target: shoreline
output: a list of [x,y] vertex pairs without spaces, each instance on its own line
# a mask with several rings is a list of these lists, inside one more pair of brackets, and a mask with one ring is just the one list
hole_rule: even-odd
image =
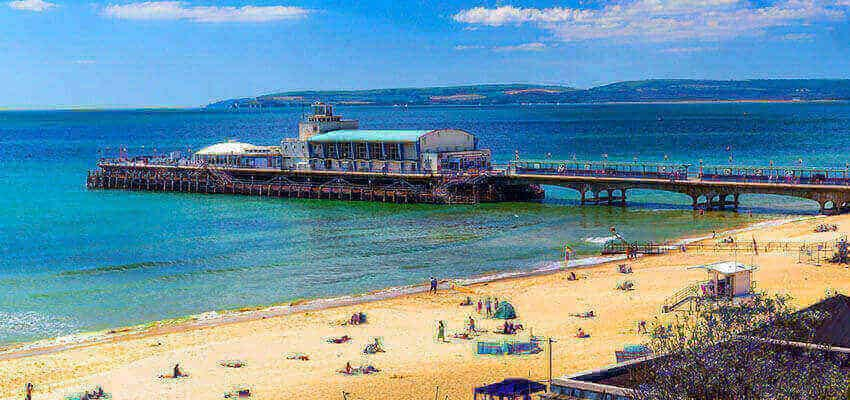
[[[427,292],[428,285],[423,283],[383,288],[367,292],[322,298],[307,299],[264,306],[248,306],[227,310],[213,310],[179,317],[147,322],[134,325],[94,331],[87,331],[51,338],[0,345],[0,361],[4,361],[49,354],[106,343],[220,326],[314,311],[325,310],[403,297]],[[566,267],[561,261],[548,261],[530,269],[506,271],[498,271],[465,277],[441,280],[440,290],[450,290],[457,285],[462,287],[536,276],[555,274],[564,270],[590,268],[625,259],[625,255],[596,255],[571,260]],[[718,236],[735,234],[784,225],[795,222],[824,217],[817,215],[795,216],[787,215],[782,217],[744,224],[719,232]],[[710,235],[676,237],[666,242],[673,247],[712,239]]]

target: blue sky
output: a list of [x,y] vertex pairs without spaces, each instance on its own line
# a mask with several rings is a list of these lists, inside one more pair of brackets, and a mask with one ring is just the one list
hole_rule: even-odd
[[850,77],[850,0],[736,0],[508,1],[272,0],[232,0],[142,1],[0,0],[0,107],[135,106],[198,106],[213,100],[295,89],[344,89],[519,82],[561,84],[586,87],[624,80],[654,78],[710,78],[714,79]]

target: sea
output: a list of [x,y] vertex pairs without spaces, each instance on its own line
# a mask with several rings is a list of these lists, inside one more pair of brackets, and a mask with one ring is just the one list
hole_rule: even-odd
[[[743,196],[739,212],[694,213],[685,195],[650,191],[630,192],[628,207],[579,206],[577,193],[560,187],[546,187],[547,198],[539,203],[510,203],[449,206],[249,197],[243,196],[86,190],[85,177],[100,155],[113,155],[124,147],[132,154],[186,151],[229,139],[271,145],[286,137],[294,137],[303,108],[241,111],[179,110],[0,111],[0,345],[138,324],[208,312],[349,295],[423,283],[432,275],[443,279],[477,277],[509,272],[527,272],[556,267],[567,244],[581,257],[597,257],[613,226],[629,241],[667,241],[784,217],[816,214],[814,201],[776,196]],[[514,106],[339,107],[337,111],[371,129],[461,128],[477,135],[481,147],[492,149],[495,162],[508,162],[518,150],[521,158],[639,160],[690,163],[776,164],[845,167],[850,158],[850,103],[615,104]]]

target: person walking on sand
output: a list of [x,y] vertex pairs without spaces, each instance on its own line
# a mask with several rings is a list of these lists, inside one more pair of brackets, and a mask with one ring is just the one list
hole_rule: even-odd
[[32,392],[34,388],[34,387],[32,383],[27,383],[25,389],[25,394],[26,392],[25,399],[26,400],[32,400]]
[[477,311],[479,315],[481,314],[483,306],[482,300],[480,298],[477,303]]
[[490,297],[486,298],[485,303],[486,315],[488,318],[492,316],[492,305]]
[[430,277],[430,289],[429,293],[436,294],[437,292],[438,281],[434,276]]
[[445,325],[444,321],[440,320],[439,322],[438,320],[437,339],[441,342],[446,342],[445,337]]

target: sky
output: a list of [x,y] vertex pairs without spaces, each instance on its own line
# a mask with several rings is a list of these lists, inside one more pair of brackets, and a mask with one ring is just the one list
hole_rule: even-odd
[[188,0],[184,1],[84,0],[0,0],[0,108],[200,106],[216,100],[301,89],[352,89],[436,86],[481,83],[543,83],[585,88],[625,80],[671,78],[726,79],[780,78],[850,78],[850,0],[665,0],[577,1],[515,0],[486,1],[356,0]]

